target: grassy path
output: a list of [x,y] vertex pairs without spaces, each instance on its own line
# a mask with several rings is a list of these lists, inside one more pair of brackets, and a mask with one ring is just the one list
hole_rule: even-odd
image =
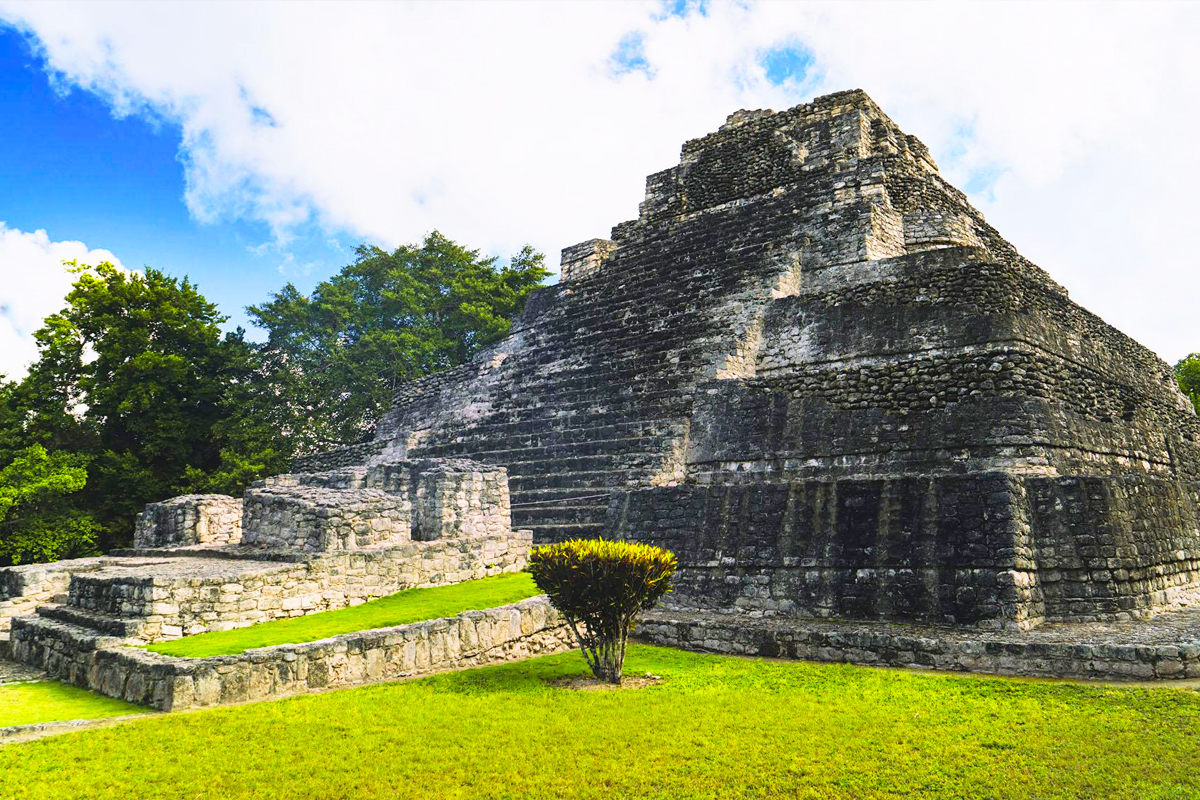
[[150,645],[145,649],[170,656],[201,657],[237,654],[249,649],[288,643],[299,644],[357,631],[381,628],[456,615],[464,611],[488,609],[513,603],[540,594],[535,583],[527,573],[510,573],[453,585],[406,590],[358,606],[262,623],[245,628],[202,634]]
[[143,708],[118,700],[101,696],[80,688],[52,681],[0,685],[0,727],[24,725],[47,722],[105,718],[147,712]]
[[664,676],[660,686],[617,692],[574,692],[548,687],[546,680],[583,671],[576,653],[420,680],[254,705],[159,717],[0,749],[0,798],[135,797],[500,798],[687,797],[890,798],[1107,798],[1169,800],[1200,797],[1200,695],[1187,690],[1116,688],[907,673],[835,665],[766,662],[632,647],[626,670]]

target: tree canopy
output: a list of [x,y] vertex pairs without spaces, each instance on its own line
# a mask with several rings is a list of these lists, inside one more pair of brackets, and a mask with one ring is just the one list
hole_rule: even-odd
[[223,465],[222,450],[231,444],[221,425],[229,415],[227,399],[230,387],[247,380],[253,369],[252,350],[239,331],[223,335],[219,326],[226,320],[192,283],[152,268],[136,274],[103,262],[95,267],[72,266],[79,274],[62,311],[48,317],[35,335],[40,354],[25,379],[2,396],[7,407],[0,417],[16,427],[9,439],[23,447],[40,446],[55,459],[74,456],[80,473],[79,485],[72,490],[73,504],[88,511],[100,532],[100,545],[108,546],[126,539],[135,515],[145,503],[191,489],[199,476],[215,472]]
[[389,252],[365,244],[357,249],[357,259],[305,296],[289,283],[265,303],[248,308],[255,325],[267,331],[267,341],[261,352],[272,385],[285,401],[276,410],[282,428],[301,452],[312,452],[357,442],[369,435],[378,416],[388,408],[393,392],[404,382],[466,362],[478,349],[505,336],[531,291],[541,285],[547,274],[543,256],[526,246],[506,264],[461,246],[434,230],[420,245],[406,245]]
[[48,561],[91,554],[95,550],[98,526],[92,515],[70,505],[69,496],[81,490],[87,484],[86,457],[71,453],[48,453],[41,445],[34,445],[19,452],[6,467],[0,470],[0,563],[15,564]]
[[48,317],[35,335],[40,356],[20,383],[0,378],[0,564],[61,558],[124,544],[131,538],[134,516],[146,503],[193,491],[240,494],[251,480],[288,470],[294,455],[356,442],[367,436],[401,383],[468,360],[479,348],[504,336],[531,291],[547,276],[542,256],[525,247],[505,265],[433,232],[423,242],[389,252],[363,244],[355,260],[306,296],[289,283],[261,305],[248,308],[255,325],[266,330],[266,342],[250,342],[241,329],[222,333],[227,318],[190,281],[153,268],[133,273],[104,262],[93,267],[70,264],[79,275],[61,311]]

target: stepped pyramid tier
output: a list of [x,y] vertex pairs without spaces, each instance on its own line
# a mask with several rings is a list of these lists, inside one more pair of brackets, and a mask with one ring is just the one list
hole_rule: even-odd
[[[511,529],[507,473],[503,468],[463,459],[421,459],[277,476],[252,485],[241,500],[219,495],[188,495],[149,505],[138,520],[134,548],[102,557],[0,569],[0,655],[106,694],[167,709],[259,698],[489,661],[560,648],[568,639],[543,599],[458,618],[451,626],[347,635],[350,639],[315,644],[298,652],[277,650],[203,664],[145,653],[128,647],[356,605],[408,588],[450,584],[523,569],[532,540],[531,531]],[[446,639],[451,628],[459,638],[452,643]]]
[[637,219],[614,226],[611,236],[564,249],[560,284],[536,292],[510,335],[468,364],[402,387],[371,442],[307,460],[308,468],[370,458],[465,456],[509,468],[515,521],[544,541],[579,535],[622,537],[667,545],[681,556],[674,608],[694,611],[943,624],[1021,630],[1049,621],[1120,621],[1190,604],[1200,590],[1200,422],[1160,358],[1069,300],[1067,292],[1005,241],[940,173],[925,146],[901,130],[861,91],[826,96],[784,112],[739,111],[717,132],[684,144],[679,165],[650,176]]

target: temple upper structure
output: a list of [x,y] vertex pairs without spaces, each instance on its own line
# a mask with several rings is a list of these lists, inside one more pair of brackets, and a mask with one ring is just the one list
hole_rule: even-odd
[[1200,536],[1197,529],[1200,423],[1164,361],[1068,299],[1066,291],[1021,255],[941,176],[926,147],[902,131],[862,92],[851,90],[781,112],[739,111],[717,132],[684,144],[680,164],[650,176],[637,219],[616,225],[609,236],[564,249],[561,283],[535,293],[511,334],[466,365],[402,387],[370,443],[307,460],[305,470],[389,458],[467,457],[508,467],[515,523],[542,541],[600,535],[655,541],[677,550],[683,566],[673,603],[689,607],[816,617],[898,619],[1027,629],[1045,620],[1130,618],[1190,602],[1200,587]]

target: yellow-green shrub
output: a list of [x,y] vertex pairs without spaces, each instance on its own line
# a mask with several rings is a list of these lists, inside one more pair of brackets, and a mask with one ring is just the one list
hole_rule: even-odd
[[670,579],[677,566],[676,556],[665,549],[649,545],[605,540],[570,540],[565,542],[534,547],[530,552],[528,569],[538,586],[568,621],[580,644],[584,657],[596,678],[613,683],[620,683],[627,638],[638,613],[655,605],[670,588]]

